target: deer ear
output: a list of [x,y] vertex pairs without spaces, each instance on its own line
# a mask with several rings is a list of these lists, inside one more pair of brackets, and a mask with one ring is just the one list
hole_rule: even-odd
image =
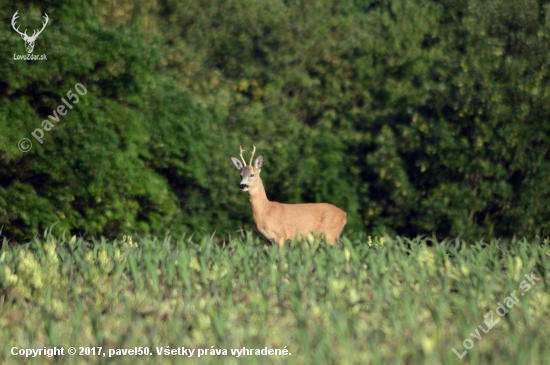
[[233,163],[238,170],[242,170],[244,166],[243,165],[241,161],[236,158],[232,157],[231,158],[231,159]]
[[264,158],[263,154],[256,159],[254,165],[256,168],[261,170],[261,169],[263,166],[264,162]]

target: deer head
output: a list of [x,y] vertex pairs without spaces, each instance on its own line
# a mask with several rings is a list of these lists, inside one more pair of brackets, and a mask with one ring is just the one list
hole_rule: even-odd
[[32,53],[34,46],[34,44],[37,38],[47,25],[49,18],[45,12],[43,17],[45,21],[41,30],[40,31],[34,30],[33,35],[29,37],[26,33],[27,31],[26,29],[23,33],[19,31],[19,27],[16,28],[16,20],[18,17],[18,10],[13,16],[11,23],[13,28],[17,33],[21,35],[22,38],[25,42],[25,47],[28,54]]
[[263,154],[258,157],[253,166],[252,163],[253,159],[256,148],[254,146],[251,158],[250,159],[249,166],[247,166],[243,156],[244,149],[243,151],[241,146],[240,149],[240,156],[242,160],[242,164],[238,159],[233,157],[231,158],[233,163],[238,170],[241,170],[241,181],[239,186],[242,191],[248,191],[254,184],[259,179],[259,175],[263,166],[264,159]]

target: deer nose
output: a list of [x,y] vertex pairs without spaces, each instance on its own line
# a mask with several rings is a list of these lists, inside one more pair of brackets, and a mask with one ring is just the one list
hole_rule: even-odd
[[244,189],[248,187],[249,186],[245,184],[241,184],[238,186],[242,189]]

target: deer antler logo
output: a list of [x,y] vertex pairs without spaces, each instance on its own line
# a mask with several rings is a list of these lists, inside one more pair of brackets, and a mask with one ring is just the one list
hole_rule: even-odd
[[43,17],[45,21],[41,30],[40,31],[34,30],[33,35],[29,37],[26,33],[27,31],[26,29],[23,33],[19,31],[19,27],[16,28],[16,20],[19,16],[18,15],[18,10],[13,16],[11,23],[13,28],[17,33],[21,35],[22,38],[25,42],[25,46],[26,50],[29,54],[33,52],[34,45],[37,38],[45,28],[47,24],[49,19],[45,12]]

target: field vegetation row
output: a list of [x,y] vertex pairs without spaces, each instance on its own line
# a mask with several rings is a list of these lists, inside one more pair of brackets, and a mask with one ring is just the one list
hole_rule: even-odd
[[[10,354],[11,348],[76,347],[102,347],[102,351],[147,347],[153,356],[59,356],[55,359],[42,356],[25,359],[24,364],[42,364],[49,361],[64,364],[170,364],[174,363],[229,364],[514,364],[550,364],[550,295],[548,291],[550,256],[548,242],[522,240],[510,242],[494,240],[467,244],[459,239],[439,241],[430,238],[372,237],[348,239],[333,247],[314,240],[291,243],[281,251],[276,247],[266,249],[251,233],[218,244],[208,235],[159,239],[125,237],[114,241],[52,236],[48,233],[22,245],[3,244],[0,254],[0,344],[0,363],[20,364],[24,359]],[[166,349],[225,349],[229,355],[192,357],[156,355],[159,347]],[[288,356],[231,355],[231,349],[287,349]],[[451,349],[462,355],[470,345],[469,338],[474,346],[460,359]],[[491,310],[494,326],[489,329],[487,315]],[[530,284],[525,275],[539,279]],[[508,311],[499,309],[499,301]]]

